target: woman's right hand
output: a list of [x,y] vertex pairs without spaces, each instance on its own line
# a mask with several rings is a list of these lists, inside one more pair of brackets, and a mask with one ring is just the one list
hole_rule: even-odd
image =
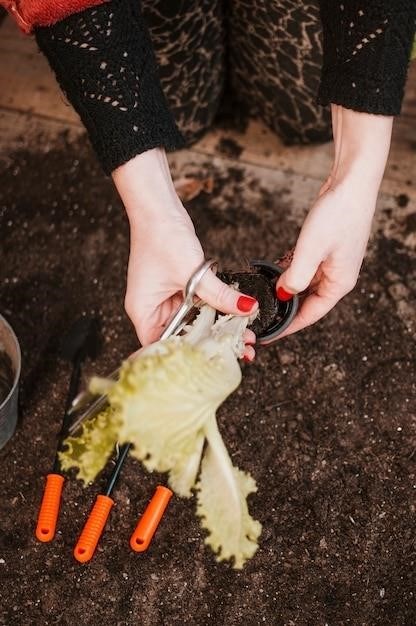
[[[204,260],[204,254],[191,220],[176,193],[170,174],[164,150],[157,148],[137,156],[113,172],[113,179],[126,208],[130,223],[131,242],[125,303],[126,310],[134,325],[141,344],[146,345],[158,339],[175,312],[183,301],[183,290],[191,275]],[[239,292],[225,284],[210,269],[204,276],[197,291],[197,296],[221,312],[239,315],[255,312],[258,306],[256,300]],[[254,348],[247,346],[245,356],[248,361],[254,359]],[[246,343],[254,343],[254,334],[247,332]]]

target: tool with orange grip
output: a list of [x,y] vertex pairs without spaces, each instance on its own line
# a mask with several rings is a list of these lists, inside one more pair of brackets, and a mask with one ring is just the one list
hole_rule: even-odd
[[171,490],[163,486],[159,485],[156,489],[154,494],[138,523],[130,539],[130,545],[133,550],[137,552],[142,552],[147,550],[170,500],[173,494]]
[[64,440],[67,435],[69,426],[72,419],[69,410],[78,390],[81,374],[81,366],[86,357],[93,358],[97,355],[100,343],[98,321],[90,318],[81,318],[75,322],[61,344],[61,356],[72,362],[73,366],[61,429],[58,435],[58,443],[52,472],[47,475],[35,533],[38,540],[44,542],[49,542],[54,538],[60,509],[61,499],[64,482],[64,478],[60,471],[59,454]]
[[47,475],[41,505],[38,516],[36,531],[36,536],[39,541],[48,542],[54,538],[59,514],[62,493],[64,482],[64,478],[61,474],[55,473],[51,473]]
[[104,529],[111,510],[114,504],[114,500],[110,497],[103,494],[98,495],[87,521],[82,531],[74,550],[74,556],[76,560],[82,563],[88,562],[93,556],[99,540]]
[[81,533],[73,552],[75,559],[80,562],[84,563],[90,560],[94,554],[100,538],[103,532],[108,518],[114,502],[111,496],[119,477],[122,468],[129,451],[131,444],[127,443],[120,447],[114,467],[108,480],[106,489],[104,493],[98,495],[88,518]]

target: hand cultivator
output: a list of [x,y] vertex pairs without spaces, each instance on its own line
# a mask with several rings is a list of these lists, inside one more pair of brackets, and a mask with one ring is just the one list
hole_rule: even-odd
[[62,492],[65,479],[60,470],[59,455],[64,440],[68,433],[68,429],[71,422],[70,407],[78,391],[81,374],[81,366],[86,357],[95,358],[99,348],[98,321],[85,318],[81,318],[75,322],[61,344],[61,356],[72,363],[73,367],[68,392],[61,429],[58,435],[58,442],[52,471],[47,476],[36,529],[36,536],[39,541],[48,542],[54,538],[60,508]]

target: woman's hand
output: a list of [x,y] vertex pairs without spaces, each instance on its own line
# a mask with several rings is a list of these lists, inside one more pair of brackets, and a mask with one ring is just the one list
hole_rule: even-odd
[[322,187],[318,198],[305,220],[295,248],[291,265],[281,276],[277,285],[277,296],[282,300],[288,300],[295,294],[305,291],[309,292],[292,324],[280,337],[286,336],[314,323],[330,311],[341,298],[355,287],[368,241],[378,193],[389,151],[393,118],[356,112],[332,104],[332,113],[335,147],[334,164],[329,178]]
[[[125,205],[130,223],[131,241],[125,304],[126,310],[135,327],[140,342],[145,345],[158,339],[167,324],[183,300],[183,290],[189,278],[204,259],[203,251],[194,229],[191,219],[179,200],[172,182],[165,153],[162,149],[154,149],[137,156],[113,172],[113,179]],[[255,311],[258,305],[255,299],[241,294],[218,279],[211,270],[204,275],[197,293],[198,297],[223,313],[244,314]],[[245,356],[249,361],[254,358],[253,346],[247,346]],[[247,332],[246,338],[247,344],[253,344],[255,340],[254,333]]]

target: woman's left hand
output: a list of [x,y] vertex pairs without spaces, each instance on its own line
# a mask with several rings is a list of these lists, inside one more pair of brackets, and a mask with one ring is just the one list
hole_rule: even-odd
[[392,118],[355,112],[333,104],[332,110],[335,145],[334,165],[330,176],[321,189],[319,196],[309,213],[302,227],[289,268],[282,274],[277,285],[277,296],[282,300],[288,300],[295,294],[308,290],[307,295],[291,325],[279,338],[293,333],[314,323],[328,313],[340,299],[353,289],[357,280],[369,237],[379,189],[389,150],[392,124]]
[[375,194],[367,190],[364,194],[361,190],[354,193],[354,183],[346,180],[344,184],[334,189],[329,189],[322,194],[312,208],[305,221],[298,239],[291,264],[279,281],[277,295],[282,300],[288,299],[295,293],[299,293],[309,288],[309,292],[292,324],[281,336],[291,334],[316,322],[330,311],[340,299],[353,289],[357,280],[368,241],[375,205]]

